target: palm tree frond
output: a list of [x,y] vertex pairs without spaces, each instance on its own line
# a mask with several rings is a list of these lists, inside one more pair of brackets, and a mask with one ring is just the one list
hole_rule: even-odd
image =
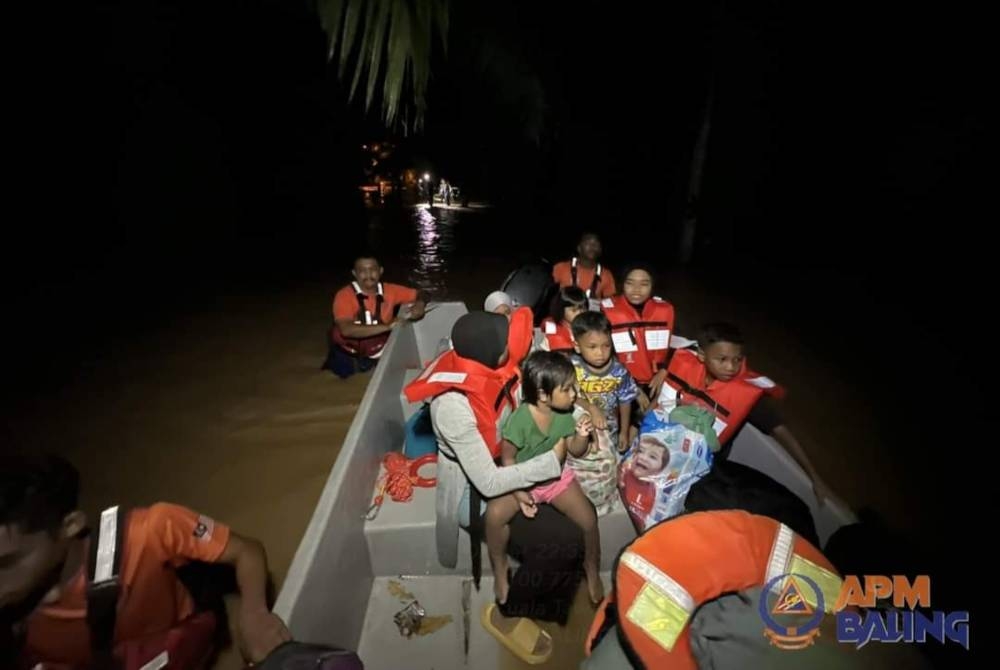
[[328,59],[332,60],[334,56],[336,48],[339,43],[339,36],[344,6],[343,0],[322,0],[317,3],[317,10],[323,30],[325,31],[329,38]]
[[[359,49],[361,54],[367,54],[370,49],[370,44],[373,38],[373,34],[376,28],[374,17],[376,9],[382,4],[377,2],[369,2],[366,6],[367,10],[364,22],[364,30]],[[363,62],[359,62],[358,66],[356,67],[350,91],[349,98],[354,99],[359,82],[364,71]]]
[[390,15],[390,6],[388,2],[378,2],[379,10],[373,25],[374,27],[372,39],[372,44],[377,47],[370,50],[367,87],[365,102],[365,108],[370,109],[373,100],[381,64],[385,41],[388,30]]
[[340,61],[338,71],[340,77],[343,78],[349,57],[355,43],[357,35],[357,31],[361,16],[363,3],[355,0],[347,0],[345,3],[345,10],[342,17],[342,24],[339,28],[338,32],[342,37],[340,45]]
[[446,47],[449,18],[449,0],[316,0],[317,10],[330,44],[329,57],[332,61],[339,51],[338,75],[343,80],[349,64],[354,69],[349,96],[354,99],[361,82],[365,82],[365,109],[371,109],[378,83],[382,83],[382,116],[386,126],[396,125],[403,109],[404,132],[409,130],[411,118],[415,129],[421,127],[426,109],[426,97],[435,31],[441,36],[442,46]]

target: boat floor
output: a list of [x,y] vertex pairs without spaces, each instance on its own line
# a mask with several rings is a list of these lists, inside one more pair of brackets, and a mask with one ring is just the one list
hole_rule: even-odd
[[[410,670],[448,670],[466,668],[478,670],[512,670],[535,667],[558,669],[578,668],[583,658],[583,646],[594,612],[583,583],[577,594],[566,626],[543,622],[542,627],[552,636],[554,651],[547,663],[535,666],[524,663],[499,643],[480,623],[481,613],[493,599],[493,578],[484,575],[479,592],[473,588],[471,576],[378,577],[374,580],[364,623],[359,652],[368,668],[406,668]],[[426,612],[420,632],[408,638],[401,635],[393,616],[406,607],[415,598]],[[610,574],[603,573],[606,589]]]

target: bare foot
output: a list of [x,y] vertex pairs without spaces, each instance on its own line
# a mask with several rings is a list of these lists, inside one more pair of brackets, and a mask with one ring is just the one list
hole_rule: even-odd
[[597,570],[586,570],[586,578],[589,595],[592,604],[599,605],[603,600],[605,595],[603,583]]
[[507,599],[509,590],[509,573],[507,560],[505,556],[501,564],[494,566],[494,590],[496,599],[499,604],[505,604]]
[[[512,618],[502,615],[497,607],[493,607],[490,616],[490,620],[493,626],[503,635],[510,635],[521,618]],[[548,634],[543,631],[536,640],[531,653],[534,656],[546,656],[552,649],[552,639]]]

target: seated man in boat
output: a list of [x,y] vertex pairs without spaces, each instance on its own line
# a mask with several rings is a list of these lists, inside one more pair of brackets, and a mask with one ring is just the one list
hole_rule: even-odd
[[577,246],[577,255],[566,261],[556,263],[552,272],[553,281],[561,287],[576,286],[582,289],[590,300],[597,301],[614,296],[617,292],[614,278],[612,272],[598,262],[602,252],[601,240],[595,233],[583,233]]
[[374,366],[392,331],[398,324],[422,318],[425,310],[425,298],[418,290],[397,284],[383,283],[381,279],[384,269],[374,256],[361,256],[356,259],[352,271],[354,281],[340,289],[335,295],[333,305],[334,324],[331,330],[331,342],[330,351],[324,367],[342,378],[350,377],[356,370],[365,371]]
[[[0,666],[53,669],[106,666],[112,656],[127,670],[135,670],[164,653],[169,657],[169,667],[201,669],[212,654],[218,621],[212,610],[199,610],[176,570],[194,562],[232,565],[241,598],[239,621],[242,651],[249,661],[258,662],[291,636],[282,621],[268,609],[266,600],[267,564],[263,548],[258,541],[238,535],[221,523],[178,505],[158,503],[146,508],[109,508],[92,529],[78,505],[79,475],[73,466],[59,457],[4,456],[0,474]],[[12,662],[2,656],[9,650],[18,657]]]
[[771,398],[781,397],[784,390],[768,378],[752,372],[747,366],[742,333],[737,327],[726,323],[715,323],[704,326],[699,336],[697,352],[686,349],[677,350],[671,360],[658,402],[667,411],[679,405],[695,405],[707,408],[715,414],[714,428],[722,448],[716,456],[717,461],[727,459],[734,438],[746,420],[773,438],[785,448],[811,479],[815,495],[820,503],[830,497],[830,491],[817,472],[802,446],[785,424]]

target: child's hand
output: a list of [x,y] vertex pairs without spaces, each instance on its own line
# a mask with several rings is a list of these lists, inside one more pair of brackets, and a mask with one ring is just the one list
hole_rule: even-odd
[[590,409],[592,419],[593,427],[599,430],[603,430],[607,429],[607,419],[602,409],[597,405],[592,403]]
[[537,506],[530,494],[522,490],[514,491],[514,495],[524,516],[530,519],[535,517],[537,513]]
[[636,398],[642,413],[647,412],[649,408],[651,403],[649,398],[642,389],[639,389],[638,393]]
[[593,431],[594,427],[593,422],[589,414],[584,414],[576,421],[576,434],[581,437],[588,437]]
[[629,434],[628,427],[623,427],[618,436],[618,443],[617,447],[619,453],[625,453],[628,449],[630,445]]
[[667,371],[664,369],[660,369],[653,377],[650,382],[650,399],[653,401],[658,401],[661,388],[667,376]]

